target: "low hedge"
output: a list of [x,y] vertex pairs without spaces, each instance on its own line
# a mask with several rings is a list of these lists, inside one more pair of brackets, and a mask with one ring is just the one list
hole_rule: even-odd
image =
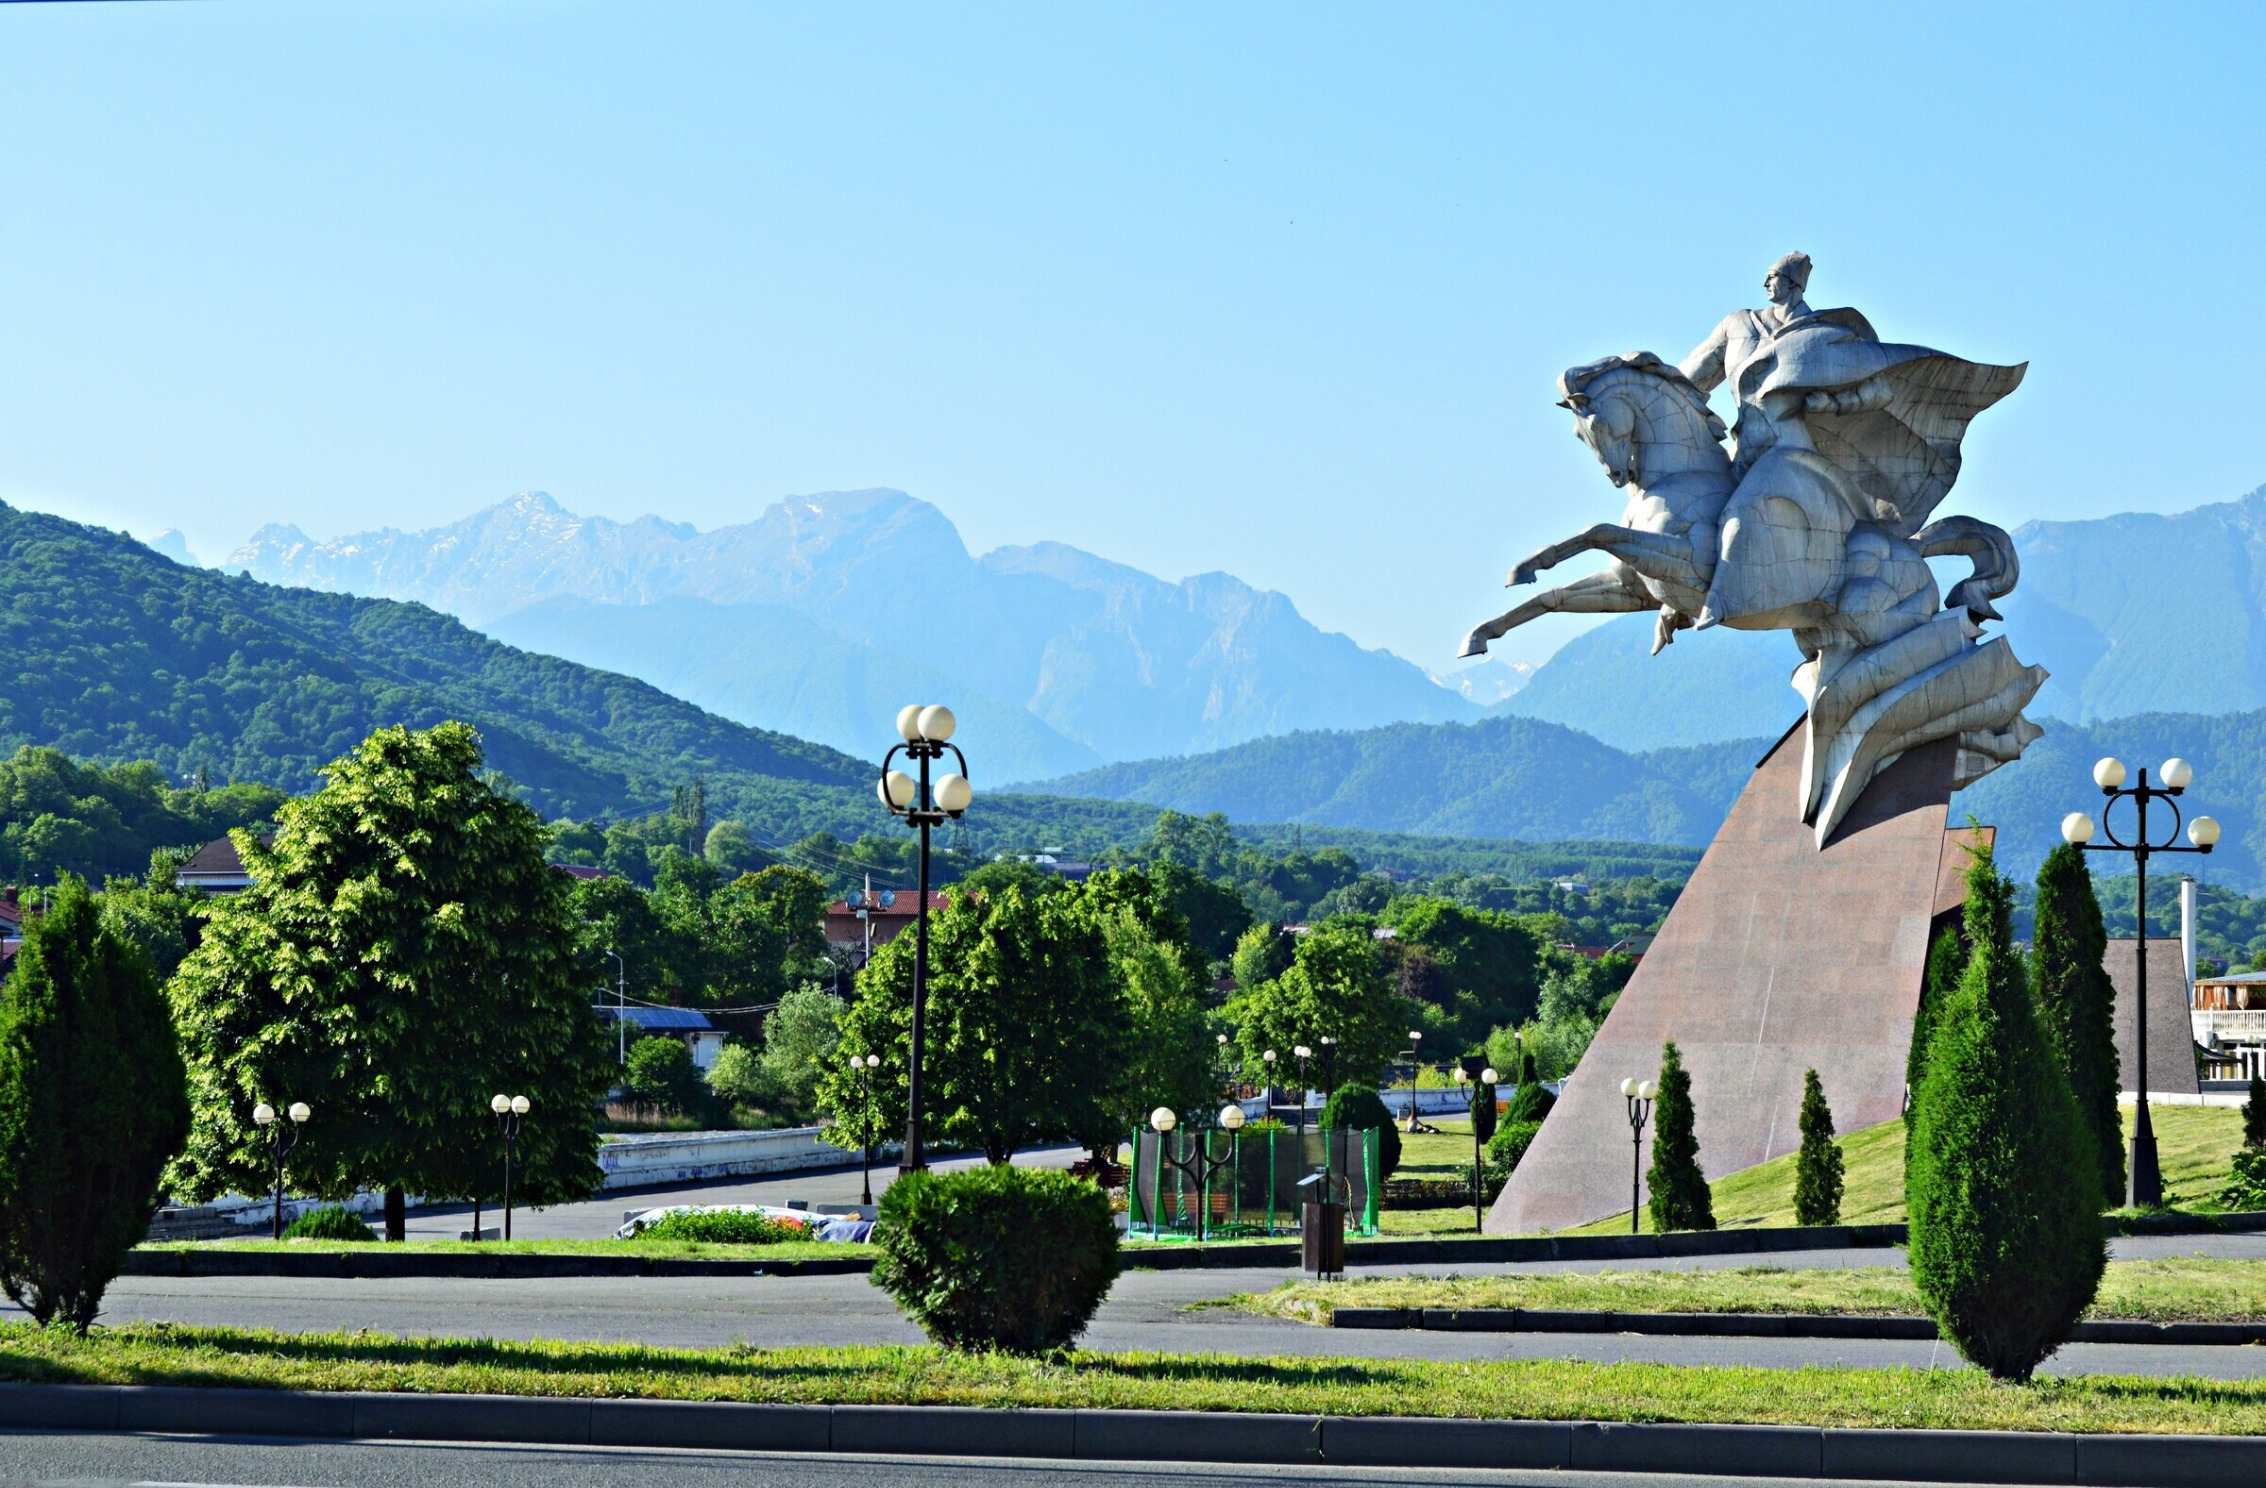
[[283,1232],[283,1238],[289,1240],[376,1242],[380,1237],[367,1223],[354,1213],[340,1206],[330,1205],[309,1210],[298,1216]]
[[813,1229],[799,1221],[751,1211],[727,1210],[695,1210],[669,1213],[638,1231],[637,1238],[722,1244],[763,1245],[812,1239]]

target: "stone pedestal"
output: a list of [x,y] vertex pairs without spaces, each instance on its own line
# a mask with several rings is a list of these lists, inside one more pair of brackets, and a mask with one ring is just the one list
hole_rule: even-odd
[[1949,739],[1911,750],[1875,779],[1822,849],[1798,815],[1804,743],[1797,727],[1763,759],[1487,1220],[1491,1234],[1563,1229],[1627,1211],[1632,1147],[1619,1083],[1628,1076],[1656,1077],[1663,1040],[1676,1040],[1692,1076],[1701,1166],[1711,1180],[1797,1149],[1804,1071],[1816,1067],[1839,1130],[1848,1132],[1899,1116],[1910,1040],[1933,923],[1956,908],[1960,844],[1945,832],[1957,744]]

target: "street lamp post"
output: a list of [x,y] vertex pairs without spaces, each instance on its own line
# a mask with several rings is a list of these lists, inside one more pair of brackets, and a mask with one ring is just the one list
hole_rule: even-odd
[[1335,1093],[1335,1080],[1334,1073],[1338,1042],[1333,1036],[1324,1035],[1316,1039],[1323,1067],[1323,1077],[1326,1099]]
[[610,948],[604,953],[617,962],[617,1015],[618,1063],[626,1066],[626,966],[622,958],[616,950]]
[[272,1237],[280,1242],[284,1227],[282,1210],[286,1159],[297,1144],[304,1124],[311,1116],[311,1108],[303,1102],[292,1102],[287,1111],[290,1124],[288,1129],[278,1122],[277,1113],[271,1105],[261,1101],[252,1112],[255,1124],[265,1134],[275,1175],[272,1218]]
[[1226,1099],[1233,1101],[1237,1098],[1237,1082],[1235,1078],[1235,1068],[1231,1059],[1228,1034],[1222,1033],[1216,1036],[1218,1066]]
[[872,1148],[873,1078],[881,1063],[879,1054],[871,1054],[861,1057],[853,1053],[850,1060],[850,1066],[857,1081],[861,1099],[861,1205],[869,1207],[874,1203],[870,1179]]
[[1420,1079],[1420,1055],[1422,1031],[1412,1029],[1407,1032],[1411,1046],[1403,1052],[1409,1057],[1411,1071],[1409,1092],[1410,1096],[1407,1130],[1412,1136],[1420,1129],[1417,1111],[1417,1095]]
[[1491,1091],[1499,1075],[1493,1067],[1482,1067],[1475,1082],[1465,1066],[1459,1064],[1452,1074],[1456,1082],[1466,1087],[1467,1113],[1472,1132],[1474,1152],[1472,1191],[1476,1230],[1483,1228],[1484,1210],[1482,1172],[1483,1150],[1478,1113],[1481,1089]]
[[[2135,1053],[2138,1070],[2135,1123],[2128,1167],[2128,1205],[2144,1208],[2160,1207],[2163,1198],[2158,1149],[2148,1103],[2147,901],[2146,874],[2148,859],[2158,853],[2210,853],[2221,835],[2219,824],[2210,816],[2199,816],[2186,827],[2190,846],[2178,846],[2181,817],[2176,801],[2192,781],[2193,769],[2183,758],[2167,759],[2159,769],[2160,785],[2151,786],[2147,769],[2140,768],[2136,785],[2125,788],[2126,768],[2122,761],[2109,756],[2097,762],[2092,775],[2107,800],[2100,825],[2107,842],[2092,843],[2096,823],[2087,813],[2070,812],[2060,826],[2064,840],[2082,850],[2128,853],[2134,859],[2136,875]],[[2132,799],[2137,814],[2133,838],[2128,844],[2117,836],[2108,817],[2117,799]],[[2171,831],[2162,843],[2151,842],[2148,819],[2150,801],[2164,801],[2173,814]]]
[[[876,789],[886,809],[919,832],[915,955],[908,1068],[908,1105],[907,1130],[899,1172],[917,1172],[927,1167],[922,1139],[924,1011],[927,969],[931,829],[950,819],[958,819],[973,801],[965,757],[949,741],[957,726],[952,710],[941,705],[909,705],[898,713],[897,727],[903,742],[890,748]],[[960,768],[931,783],[931,765],[949,749]],[[900,752],[918,765],[918,779],[889,767]]]
[[512,1238],[513,1204],[512,1185],[513,1163],[516,1140],[522,1120],[531,1108],[531,1101],[525,1095],[509,1096],[498,1094],[491,1098],[490,1108],[498,1117],[505,1148],[504,1177],[504,1191],[505,1213],[502,1238],[508,1243]]
[[[1221,1169],[1232,1165],[1234,1154],[1232,1139],[1245,1123],[1245,1114],[1240,1104],[1230,1103],[1223,1106],[1216,1117],[1218,1126],[1230,1134],[1232,1147],[1227,1155],[1215,1158],[1208,1152],[1209,1132],[1200,1133],[1193,1156],[1185,1150],[1178,1159],[1165,1153],[1165,1139],[1178,1123],[1177,1114],[1164,1106],[1151,1112],[1150,1125],[1158,1135],[1160,1162],[1183,1174],[1198,1190],[1198,1242],[1206,1238],[1209,1206],[1208,1181]],[[1152,1208],[1152,1216],[1161,1214],[1162,1196],[1160,1191]]]
[[1297,1118],[1297,1130],[1302,1137],[1305,1127],[1305,1115],[1309,1093],[1307,1083],[1307,1063],[1314,1051],[1309,1045],[1295,1045],[1292,1051],[1298,1065],[1296,1100]]
[[1627,1108],[1627,1118],[1633,1136],[1631,1234],[1638,1233],[1641,1209],[1640,1196],[1642,1137],[1657,1091],[1655,1081],[1625,1078],[1621,1085]]

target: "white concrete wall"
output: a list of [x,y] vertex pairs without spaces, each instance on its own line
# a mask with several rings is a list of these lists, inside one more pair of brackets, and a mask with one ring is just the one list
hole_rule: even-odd
[[660,1133],[608,1137],[599,1152],[604,1190],[656,1186],[729,1177],[830,1167],[856,1161],[854,1150],[840,1148],[820,1140],[821,1128],[813,1126],[757,1132],[735,1131]]

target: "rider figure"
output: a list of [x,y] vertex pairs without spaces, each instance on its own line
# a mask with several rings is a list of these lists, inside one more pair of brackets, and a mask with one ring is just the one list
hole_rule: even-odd
[[[1768,407],[1756,390],[1774,364],[1773,344],[1783,332],[1815,316],[1803,297],[1813,264],[1807,254],[1796,252],[1783,255],[1769,268],[1763,285],[1770,304],[1762,309],[1736,311],[1724,318],[1707,339],[1682,362],[1680,371],[1705,393],[1728,381],[1739,405],[1732,446],[1736,472],[1742,474],[1765,449],[1782,441],[1808,445],[1806,436],[1787,429],[1789,422],[1798,427],[1802,400],[1794,399],[1787,408]],[[1854,312],[1829,312],[1829,318],[1845,322]],[[1871,339],[1870,326],[1863,326],[1862,334]]]

